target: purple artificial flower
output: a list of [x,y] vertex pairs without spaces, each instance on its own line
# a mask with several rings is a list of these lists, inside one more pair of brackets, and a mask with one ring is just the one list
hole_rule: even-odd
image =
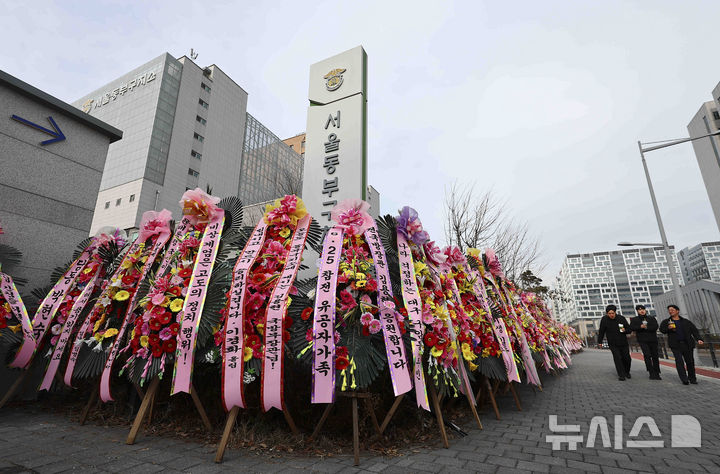
[[418,245],[422,245],[429,239],[429,235],[424,231],[417,212],[412,208],[408,206],[403,207],[397,220],[397,229],[404,237]]

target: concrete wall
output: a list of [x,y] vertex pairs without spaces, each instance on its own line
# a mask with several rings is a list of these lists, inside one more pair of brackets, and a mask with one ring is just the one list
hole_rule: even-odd
[[[6,269],[11,276],[26,278],[30,282],[21,293],[25,294],[33,288],[49,284],[50,272],[57,266],[65,264],[71,257],[76,244],[88,236],[111,136],[86,123],[75,114],[57,108],[4,82],[0,82],[0,103],[4,112],[0,122],[0,215],[0,221],[5,233],[0,236],[0,243],[15,247],[24,253],[21,265]],[[10,118],[14,114],[51,130],[47,117],[51,115],[65,136],[66,140],[42,146],[40,142],[53,137]]]
[[[720,228],[720,161],[716,152],[720,153],[720,140],[716,137],[692,141],[692,143],[700,170],[719,230]],[[720,121],[713,119],[713,111],[717,111],[716,102],[705,102],[687,126],[690,137],[700,136],[720,130]],[[718,94],[717,87],[713,94]],[[704,118],[708,121],[706,125]]]

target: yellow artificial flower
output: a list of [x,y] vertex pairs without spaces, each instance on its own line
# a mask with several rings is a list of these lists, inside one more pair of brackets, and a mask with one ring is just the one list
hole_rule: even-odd
[[260,335],[264,335],[264,324],[262,323],[258,323],[256,326],[256,328],[258,332]]
[[[175,298],[170,305],[170,310],[175,313],[176,313],[182,309],[184,302],[185,301],[181,298]],[[166,299],[170,299],[168,298],[166,297]]]
[[167,296],[166,295],[163,301],[159,306],[166,307],[170,304],[171,299]]
[[362,288],[366,286],[367,282],[366,280],[359,280],[355,282],[356,289],[357,288]]
[[22,330],[21,325],[22,324],[16,324],[18,325],[8,326],[9,329],[13,331],[13,333],[17,333]]
[[289,308],[292,302],[292,299],[289,295],[286,303],[286,308]]
[[444,321],[448,319],[449,315],[449,314],[446,308],[442,306],[438,305],[435,308],[435,315],[440,319]]
[[103,314],[101,318],[96,321],[95,326],[94,324],[93,332],[97,332],[106,319],[106,314]]
[[104,336],[105,338],[112,337],[118,334],[119,330],[115,328],[111,328],[107,330],[106,330],[104,334]]
[[468,362],[470,370],[474,372],[478,367],[479,366],[469,361]]
[[291,232],[289,228],[287,227],[286,227],[281,230],[280,229],[279,235],[284,238],[286,238],[290,236]]
[[480,258],[481,251],[479,249],[475,248],[469,248],[465,251],[467,251],[467,254],[471,256],[476,258]]
[[148,336],[141,336],[140,339],[140,343],[142,347],[147,347],[149,343],[149,339]]
[[91,267],[86,267],[83,271],[84,274],[88,274],[92,272],[93,270],[93,268]]
[[425,270],[427,269],[427,265],[425,263],[417,261],[415,261],[414,264],[414,269],[416,274],[420,274],[421,273]]
[[128,291],[124,290],[120,290],[122,291],[119,291],[115,294],[114,299],[118,301],[124,301],[128,299],[130,295]]
[[251,348],[249,347],[245,347],[244,350],[243,358],[244,362],[245,362],[249,361],[252,357],[253,356],[253,352]]
[[104,333],[99,333],[94,334],[93,338],[99,342],[103,342],[102,341],[104,338]]
[[358,280],[365,280],[367,278],[365,274],[363,273],[356,272],[355,277]]
[[437,358],[438,357],[439,357],[443,354],[444,350],[442,349],[438,349],[437,347],[433,347],[431,350],[431,355]]

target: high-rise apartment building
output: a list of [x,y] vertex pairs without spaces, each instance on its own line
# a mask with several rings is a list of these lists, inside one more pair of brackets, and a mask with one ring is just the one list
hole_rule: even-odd
[[[672,285],[663,247],[653,247],[567,255],[556,281],[560,295],[555,299],[554,303],[558,317],[562,322],[574,325],[582,335],[595,330],[607,304],[613,304],[617,306],[620,313],[626,316],[635,315],[635,305],[644,304],[651,315],[655,313],[651,298],[670,290]],[[678,276],[681,271],[673,252],[673,260]]]
[[687,283],[700,280],[711,280],[716,282],[720,282],[720,242],[707,242],[683,249],[678,252],[678,257],[684,280]]
[[[73,104],[92,116],[96,117],[124,131],[124,139],[110,146],[92,221],[91,234],[104,226],[116,226],[128,229],[137,227],[144,211],[168,208],[178,218],[180,212],[178,202],[186,189],[210,187],[215,196],[238,195],[245,204],[277,198],[277,163],[288,162],[292,170],[302,170],[300,158],[275,137],[276,153],[259,153],[258,149],[270,147],[272,140],[265,139],[264,127],[247,113],[248,93],[215,65],[200,67],[188,57],[175,58],[165,53],[80,99]],[[256,187],[262,187],[265,193],[256,197]],[[276,159],[280,153],[288,159]],[[270,172],[276,178],[266,179]]]
[[[718,227],[720,230],[720,139],[716,136],[692,141],[695,154]],[[714,101],[705,102],[687,126],[690,137],[702,136],[720,130],[720,115],[718,107],[720,103],[720,83],[712,92]]]

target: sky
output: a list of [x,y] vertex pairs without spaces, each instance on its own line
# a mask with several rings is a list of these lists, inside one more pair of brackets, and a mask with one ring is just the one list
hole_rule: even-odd
[[[660,239],[636,143],[687,137],[687,124],[720,81],[720,65],[716,50],[720,2],[632,1],[479,1],[251,2],[127,1],[19,2],[0,0],[3,14],[1,69],[69,103],[167,51],[177,58],[197,50],[199,66],[215,64],[249,92],[248,111],[283,139],[305,131],[309,64],[362,44],[368,55],[368,137],[369,181],[381,194],[381,213],[394,213],[405,204],[415,208],[433,239],[443,242],[443,206],[445,189],[454,182],[493,192],[515,218],[526,223],[540,242],[546,267],[539,276],[551,284],[568,253],[614,250],[618,241],[656,242]],[[669,240],[677,249],[720,238],[691,144],[683,144],[646,155]]]

